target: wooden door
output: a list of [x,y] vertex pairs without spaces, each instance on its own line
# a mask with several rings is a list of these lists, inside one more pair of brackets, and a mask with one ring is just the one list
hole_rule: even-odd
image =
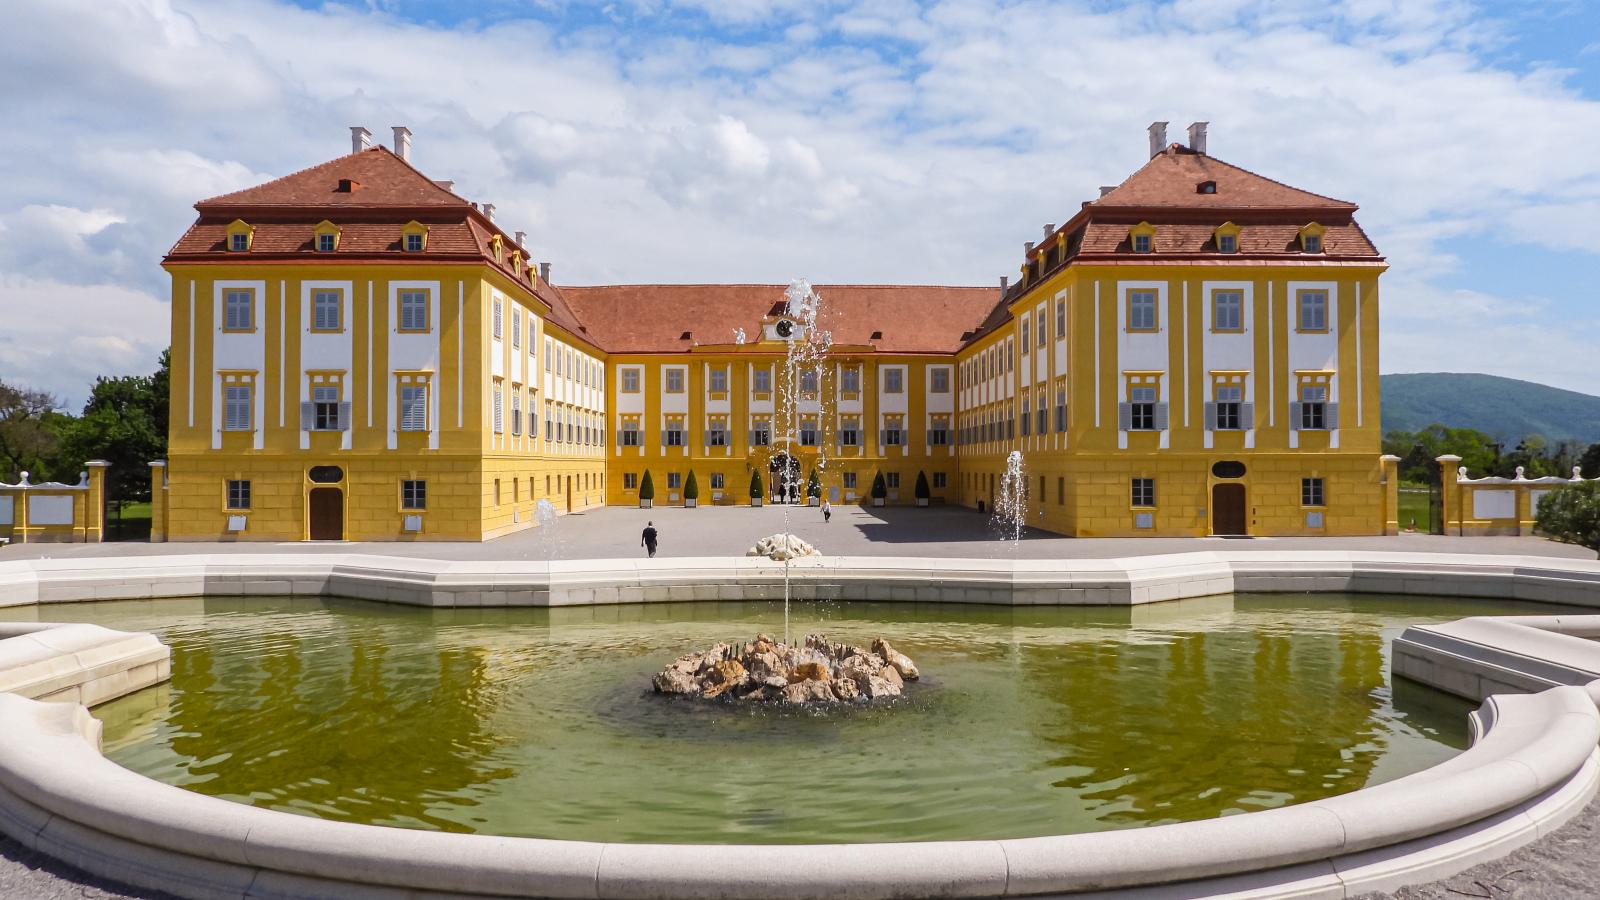
[[1246,490],[1244,484],[1234,483],[1220,483],[1213,486],[1212,494],[1212,512],[1213,534],[1220,535],[1244,535],[1248,534],[1247,525]]
[[318,487],[311,490],[309,494],[309,525],[310,539],[316,541],[326,540],[337,541],[344,539],[343,522],[344,505],[342,489],[334,487]]
[[574,511],[573,484],[573,476],[566,476],[566,511],[570,513]]

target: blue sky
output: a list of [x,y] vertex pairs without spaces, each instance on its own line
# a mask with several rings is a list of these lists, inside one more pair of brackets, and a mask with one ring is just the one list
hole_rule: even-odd
[[1143,163],[1146,124],[1167,119],[1175,139],[1192,119],[1210,120],[1213,155],[1308,189],[1361,203],[1360,220],[1393,265],[1383,282],[1383,371],[1484,371],[1595,392],[1592,357],[1600,339],[1593,226],[1600,211],[1600,11],[1573,1],[1511,7],[1454,0],[1188,0],[1130,4],[1025,0],[675,0],[290,3],[285,0],[24,0],[0,37],[0,107],[9,139],[0,143],[0,330],[0,379],[45,387],[77,407],[96,373],[148,371],[168,332],[167,282],[158,259],[193,218],[193,201],[281,175],[347,151],[349,125],[412,127],[417,165],[475,200],[495,203],[506,228],[527,231],[534,258],[553,262],[557,283],[668,281],[828,281],[990,284],[1019,266],[1022,243]]

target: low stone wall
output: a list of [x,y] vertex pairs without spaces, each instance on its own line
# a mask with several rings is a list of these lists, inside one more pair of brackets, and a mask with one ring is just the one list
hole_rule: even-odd
[[1600,702],[1600,615],[1474,617],[1436,625],[1420,625],[1407,628],[1393,643],[1392,666],[1393,672],[1468,699],[1481,700],[1495,693],[1543,691],[1557,685],[1596,686],[1595,697]]
[[94,706],[166,680],[170,675],[170,649],[151,634],[122,632],[88,624],[26,623],[0,623],[0,690],[28,698]]

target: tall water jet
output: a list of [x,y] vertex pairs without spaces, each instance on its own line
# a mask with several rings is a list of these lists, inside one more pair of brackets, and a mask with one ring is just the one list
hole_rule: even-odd
[[[832,342],[831,333],[818,328],[822,299],[805,279],[797,279],[785,290],[785,315],[798,325],[798,333],[787,336],[784,366],[779,381],[779,406],[777,418],[784,428],[781,440],[784,456],[780,478],[775,479],[781,501],[785,536],[790,534],[790,505],[799,499],[800,470],[794,451],[801,443],[797,438],[802,429],[802,416],[808,413],[815,416],[816,426],[812,429],[817,455],[816,469],[825,469],[826,431],[831,430],[831,423],[824,409],[824,389],[825,361]],[[790,554],[785,554],[782,561],[784,566],[784,644],[790,643]]]
[[1007,457],[1005,471],[1002,476],[998,494],[995,498],[992,520],[1000,531],[1003,538],[1012,542],[1012,549],[1021,538],[1027,515],[1027,486],[1023,455],[1020,450],[1012,450]]

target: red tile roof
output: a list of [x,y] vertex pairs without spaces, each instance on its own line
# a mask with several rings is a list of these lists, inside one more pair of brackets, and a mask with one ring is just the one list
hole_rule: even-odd
[[[195,207],[203,213],[231,209],[292,208],[363,208],[388,207],[413,209],[421,207],[470,208],[468,201],[441,187],[385,147],[376,146],[367,150],[338,157],[329,161],[256,186],[200,201]],[[351,180],[359,186],[344,193],[339,190],[341,180]]]
[[[1335,209],[1353,213],[1355,204],[1297,189],[1174,143],[1168,149],[1154,157],[1109,193],[1091,202],[1090,207],[1103,210],[1115,207],[1205,209],[1209,210],[1266,209]],[[1215,193],[1201,193],[1198,186],[1207,181],[1215,183]]]
[[[735,328],[742,328],[751,342],[761,339],[763,321],[783,299],[787,285],[655,285],[560,287],[572,310],[610,353],[684,352],[697,344],[732,344]],[[998,291],[991,287],[877,285],[816,285],[823,304],[819,327],[830,331],[835,345],[871,345],[883,353],[952,353],[963,345],[963,335],[978,325],[993,307]]]
[[[1299,239],[1300,228],[1306,223],[1240,225],[1237,254],[1220,254],[1214,240],[1215,228],[1223,222],[1163,223],[1155,225],[1154,258],[1186,254],[1209,254],[1224,258],[1234,255],[1251,257],[1293,255],[1298,258],[1315,259],[1320,257],[1301,253]],[[1363,231],[1350,219],[1341,224],[1326,225],[1323,240],[1324,249],[1320,258],[1355,256],[1376,257],[1377,251]],[[1086,228],[1078,254],[1132,253],[1128,224],[1091,221]]]

